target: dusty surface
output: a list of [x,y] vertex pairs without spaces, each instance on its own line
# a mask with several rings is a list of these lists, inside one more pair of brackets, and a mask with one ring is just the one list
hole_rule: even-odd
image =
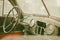
[[14,35],[9,35],[5,36],[2,38],[0,40],[60,40],[60,37],[58,36],[45,36],[47,35],[43,36],[40,35],[36,36],[29,36],[25,35],[23,36],[19,34],[12,34]]

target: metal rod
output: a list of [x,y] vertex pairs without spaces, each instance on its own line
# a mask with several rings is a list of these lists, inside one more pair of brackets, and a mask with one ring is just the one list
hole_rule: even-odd
[[4,16],[4,0],[3,0],[2,11],[2,16]]
[[46,5],[43,0],[41,0],[48,14],[48,16],[49,18],[50,14]]

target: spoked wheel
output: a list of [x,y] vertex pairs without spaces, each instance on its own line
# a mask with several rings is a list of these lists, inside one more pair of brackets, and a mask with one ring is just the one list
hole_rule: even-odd
[[13,16],[8,22],[8,19],[10,14],[13,10],[14,9],[16,8],[14,6],[8,13],[4,20],[3,25],[3,31],[4,33],[8,33],[12,31],[14,28],[17,22],[18,18],[16,20],[15,22],[14,15]]

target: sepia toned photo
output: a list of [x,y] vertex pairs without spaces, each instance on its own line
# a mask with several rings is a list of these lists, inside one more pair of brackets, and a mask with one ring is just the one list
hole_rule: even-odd
[[60,0],[0,0],[0,40],[60,40]]

